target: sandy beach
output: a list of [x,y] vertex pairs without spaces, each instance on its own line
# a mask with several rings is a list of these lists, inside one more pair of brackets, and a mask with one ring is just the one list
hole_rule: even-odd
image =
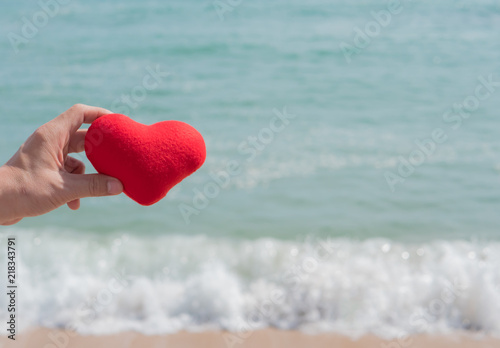
[[54,348],[113,347],[141,348],[146,347],[204,347],[208,348],[215,347],[259,348],[264,347],[305,347],[326,348],[334,347],[357,348],[403,348],[407,347],[416,348],[450,347],[457,348],[487,348],[500,347],[500,339],[488,337],[454,336],[415,336],[389,341],[373,336],[365,336],[356,340],[345,336],[334,334],[325,334],[311,335],[296,331],[285,331],[270,329],[257,331],[245,334],[236,334],[228,332],[202,332],[198,333],[186,332],[181,332],[173,334],[148,336],[131,332],[111,335],[97,336],[83,336],[56,330],[38,329],[17,336],[16,341],[9,340],[4,335],[0,340],[0,347],[5,348],[29,348],[33,347]]

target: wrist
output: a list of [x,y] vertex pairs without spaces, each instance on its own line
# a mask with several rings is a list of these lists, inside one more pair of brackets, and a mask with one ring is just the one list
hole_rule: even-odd
[[9,225],[23,218],[20,214],[19,208],[20,194],[21,188],[20,181],[15,172],[14,168],[7,165],[0,166],[0,225]]

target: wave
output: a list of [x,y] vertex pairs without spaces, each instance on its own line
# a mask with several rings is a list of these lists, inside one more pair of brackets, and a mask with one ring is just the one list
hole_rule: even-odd
[[[133,330],[147,334],[167,333],[182,330],[223,329],[237,331],[269,327],[334,332],[355,336],[371,333],[387,338],[416,333],[447,333],[457,331],[478,331],[496,335],[500,334],[500,244],[460,241],[436,241],[419,244],[406,244],[383,239],[356,240],[342,239],[291,241],[271,239],[246,240],[175,236],[140,236],[121,233],[91,237],[69,231],[35,231],[9,230],[17,235],[20,296],[18,312],[25,329],[32,326],[73,329],[83,334],[104,334]],[[0,308],[6,308],[6,296],[0,296]],[[7,234],[2,232],[0,242],[4,247]],[[8,314],[1,311],[0,320],[6,320]],[[2,246],[0,258],[5,261],[6,256]]]

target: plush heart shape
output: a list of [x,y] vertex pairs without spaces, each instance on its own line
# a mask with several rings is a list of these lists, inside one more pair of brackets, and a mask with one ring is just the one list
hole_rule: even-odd
[[206,149],[203,137],[198,131],[188,124],[178,121],[164,121],[148,126],[137,122],[124,115],[118,114],[107,114],[94,121],[88,130],[85,139],[85,149],[87,157],[99,173],[111,176],[120,180],[124,187],[124,192],[132,199],[142,205],[152,205],[164,198],[171,188],[193,173],[202,166],[206,157]]

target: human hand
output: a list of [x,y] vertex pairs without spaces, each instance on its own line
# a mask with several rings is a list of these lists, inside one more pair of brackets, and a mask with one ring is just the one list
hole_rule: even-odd
[[53,120],[43,125],[32,134],[9,161],[5,165],[0,167],[0,225],[11,225],[20,221],[25,217],[30,217],[42,215],[56,209],[65,204],[72,210],[77,210],[80,206],[80,198],[117,195],[123,192],[123,186],[119,180],[111,177],[99,174],[84,175],[86,166],[80,161],[67,154],[84,151],[85,137],[87,130],[78,130],[83,123],[91,123],[100,116],[112,113],[106,109],[79,104],[76,104]]

